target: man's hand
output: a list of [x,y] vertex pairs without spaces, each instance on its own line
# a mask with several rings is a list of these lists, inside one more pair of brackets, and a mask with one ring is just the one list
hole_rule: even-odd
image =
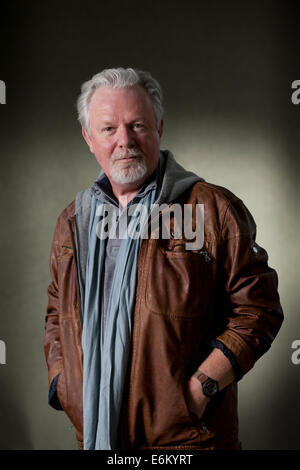
[[[218,382],[219,386],[219,390],[221,390],[235,380],[235,374],[229,360],[220,350],[215,348],[211,353],[199,367],[198,370],[201,370],[205,374]],[[189,410],[199,419],[201,419],[206,407],[210,400],[211,399],[203,394],[201,382],[193,375],[187,382],[187,402]]]
[[196,377],[192,376],[189,380],[187,386],[187,402],[189,410],[199,419],[201,419],[206,407],[210,400],[211,399],[204,395],[202,389],[202,385]]

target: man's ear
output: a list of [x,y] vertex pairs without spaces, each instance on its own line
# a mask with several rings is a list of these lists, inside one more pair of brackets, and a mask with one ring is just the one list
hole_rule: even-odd
[[82,125],[82,133],[83,137],[85,140],[88,146],[89,146],[90,152],[94,154],[93,147],[93,145],[90,137],[88,133],[84,127]]
[[160,125],[158,129],[158,132],[161,139],[163,132],[164,122],[165,121],[161,120]]

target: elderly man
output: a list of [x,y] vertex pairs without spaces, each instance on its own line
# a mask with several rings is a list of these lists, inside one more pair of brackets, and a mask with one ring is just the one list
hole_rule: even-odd
[[[149,73],[131,69],[106,69],[82,85],[82,92],[78,100],[78,110],[83,136],[102,169],[100,175],[91,188],[81,192],[59,217],[53,239],[50,264],[52,281],[48,289],[49,301],[46,318],[45,351],[49,372],[49,403],[55,408],[64,410],[75,427],[80,449],[239,449],[237,405],[237,383],[269,348],[281,325],[283,316],[277,291],[277,274],[267,265],[267,252],[255,243],[256,227],[252,217],[240,199],[224,188],[210,184],[180,166],[169,151],[159,151],[163,128],[162,94],[159,84]],[[182,218],[176,216],[175,211],[169,211],[169,236],[163,236],[161,227],[153,231],[148,227],[152,209],[157,206],[167,208],[180,207]],[[191,225],[194,234],[202,232],[201,247],[189,243],[189,237],[177,228],[179,223]],[[198,207],[203,208],[203,224],[198,224],[197,213]],[[139,218],[143,205],[150,217]],[[156,221],[162,219],[163,211],[158,213]],[[137,220],[143,229],[137,232]],[[185,207],[193,208],[185,213]]]

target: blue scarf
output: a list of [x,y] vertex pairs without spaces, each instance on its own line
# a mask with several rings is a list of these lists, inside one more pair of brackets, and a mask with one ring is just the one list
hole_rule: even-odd
[[[97,236],[97,229],[99,234],[99,224],[106,206],[99,200],[92,196],[89,230],[89,247],[86,270],[86,285],[83,318],[82,344],[83,352],[83,411],[84,433],[84,450],[114,450],[117,446],[120,413],[131,341],[132,317],[135,301],[137,274],[137,267],[141,238],[131,235],[137,231],[142,234],[141,226],[137,227],[139,211],[137,206],[127,226],[128,236],[122,239],[116,263],[106,315],[106,324],[104,325],[102,285],[104,273],[105,247],[105,241]],[[148,215],[156,197],[156,192],[153,188],[140,199],[139,203],[145,205]],[[104,224],[100,224],[100,235],[104,233]]]

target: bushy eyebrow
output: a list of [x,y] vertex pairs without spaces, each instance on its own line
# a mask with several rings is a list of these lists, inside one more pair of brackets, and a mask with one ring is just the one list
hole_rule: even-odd
[[[132,120],[128,123],[129,125],[139,121],[141,122],[145,122],[145,118],[139,117],[136,118]],[[114,125],[114,121],[113,120],[109,121],[111,120],[104,120],[101,124],[101,125],[106,126],[111,125],[109,126]]]

